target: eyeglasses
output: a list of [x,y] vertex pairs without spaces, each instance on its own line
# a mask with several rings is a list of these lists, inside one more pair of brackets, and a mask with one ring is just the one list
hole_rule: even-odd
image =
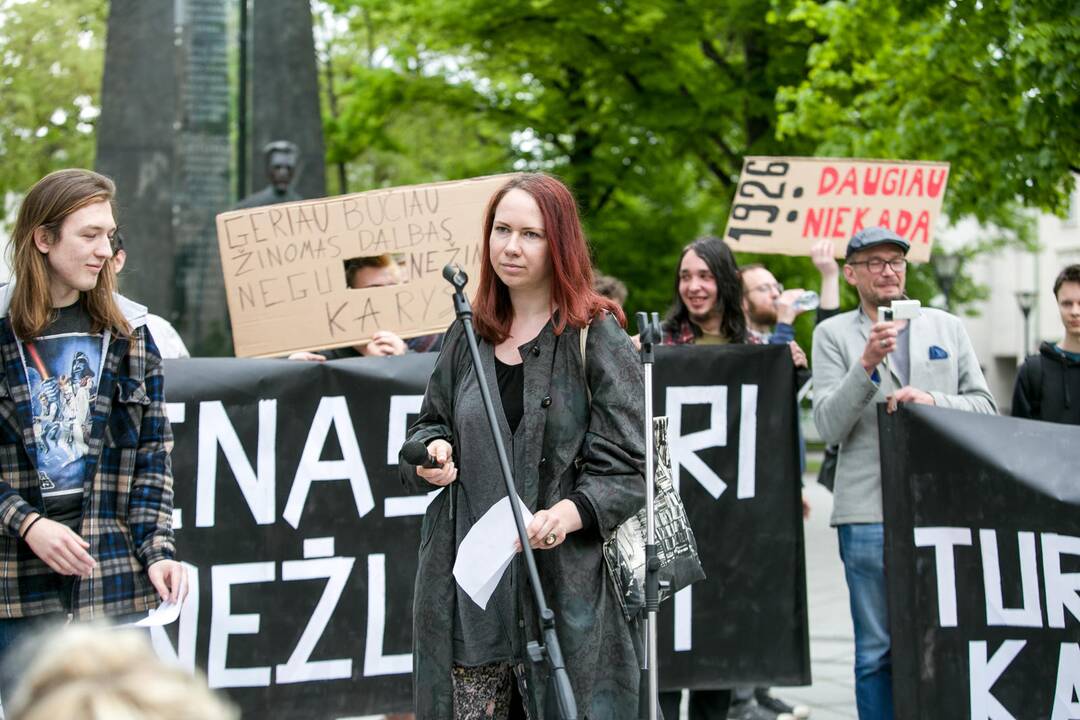
[[886,265],[894,272],[898,274],[906,270],[907,264],[907,260],[903,258],[895,258],[888,261],[878,258],[874,258],[866,261],[850,261],[846,263],[851,266],[860,265],[865,265],[869,271],[874,274],[882,274]]
[[784,293],[784,286],[780,283],[765,283],[745,290],[747,294],[755,292],[768,293],[774,289],[777,293]]

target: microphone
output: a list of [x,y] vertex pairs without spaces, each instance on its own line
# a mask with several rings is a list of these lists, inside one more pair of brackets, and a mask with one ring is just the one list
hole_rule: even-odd
[[456,288],[460,289],[464,288],[468,281],[468,277],[461,267],[456,264],[448,263],[443,268],[442,272],[443,278]]
[[412,440],[404,443],[400,451],[400,457],[410,464],[426,468],[441,468],[443,465],[429,454],[425,445],[418,441]]

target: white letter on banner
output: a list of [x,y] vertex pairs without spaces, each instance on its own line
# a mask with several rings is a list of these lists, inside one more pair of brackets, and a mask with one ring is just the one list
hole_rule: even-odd
[[180,424],[184,422],[186,418],[186,405],[182,402],[166,402],[166,414],[170,424]]
[[741,398],[739,440],[739,457],[738,468],[737,497],[741,499],[754,498],[756,489],[756,446],[758,395],[758,386],[753,384],[743,384],[741,388]]
[[677,652],[692,650],[692,584],[675,593],[674,600],[674,649]]
[[253,613],[231,614],[231,587],[235,584],[274,582],[275,578],[275,562],[258,562],[213,566],[211,570],[212,590],[212,610],[207,668],[208,683],[211,688],[234,687],[266,687],[270,685],[271,669],[268,665],[245,668],[230,668],[226,667],[229,635],[258,634],[260,625],[260,615]]
[[[666,413],[669,418],[669,441],[672,469],[672,481],[676,491],[680,491],[680,469],[683,465],[714,498],[719,498],[728,485],[696,455],[696,451],[713,447],[723,447],[727,445],[727,386],[685,386],[667,388],[665,403]],[[683,405],[697,405],[710,404],[710,425],[708,429],[684,435],[681,430],[682,411]]]
[[385,554],[373,554],[368,556],[368,591],[366,640],[364,670],[364,677],[398,674],[409,674],[412,670],[412,653],[383,655],[386,601]]
[[[166,402],[166,415],[171,425],[182,424],[186,418],[186,405],[182,402]],[[182,529],[183,525],[183,516],[182,509],[174,505],[172,513],[172,525],[174,531]]]
[[1019,555],[1023,603],[1020,608],[1005,608],[1004,605],[996,531],[982,528],[979,533],[982,558],[987,624],[993,626],[1042,627],[1042,613],[1039,590],[1035,537],[1033,532],[1018,532]]
[[152,644],[158,657],[168,664],[179,666],[193,672],[197,666],[195,656],[198,626],[199,606],[199,577],[198,568],[186,562],[181,562],[187,571],[188,594],[182,606],[178,622],[178,647],[174,649],[163,626],[151,626],[150,631]]
[[1005,640],[991,658],[987,662],[987,641],[969,641],[969,654],[970,716],[971,720],[1017,720],[992,694],[991,690],[994,684],[1027,643],[1022,640]]
[[390,398],[387,443],[387,465],[398,465],[398,458],[401,447],[405,441],[408,427],[407,419],[410,414],[418,414],[422,405],[423,395],[395,395]]
[[212,527],[215,522],[215,510],[218,446],[220,446],[257,524],[272,524],[275,520],[275,489],[276,399],[258,401],[259,423],[257,449],[257,473],[252,467],[221,401],[205,401],[200,403],[198,453],[196,527]]
[[1060,649],[1056,688],[1051,720],[1075,720],[1080,718],[1080,702],[1074,702],[1073,698],[1080,694],[1080,643],[1062,643]]
[[422,495],[388,497],[384,499],[384,518],[424,515],[428,506],[443,489],[443,487]]
[[[282,517],[293,527],[297,529],[312,481],[349,479],[359,518],[363,517],[374,508],[374,502],[365,466],[358,444],[346,401],[343,396],[322,397],[311,426]],[[319,460],[331,427],[335,429],[343,460]]]
[[327,578],[328,581],[311,617],[303,631],[296,647],[286,663],[276,666],[276,683],[283,684],[349,678],[352,674],[352,658],[315,661],[309,661],[310,655],[321,638],[342,594],[355,561],[353,557],[329,557],[315,559],[288,561],[282,562],[282,580],[287,581]]
[[1061,569],[1061,555],[1080,555],[1080,538],[1052,533],[1043,533],[1042,542],[1046,606],[1048,626],[1052,628],[1065,628],[1064,611],[1066,607],[1076,619],[1080,620],[1080,573],[1063,573]]
[[[400,449],[406,438],[408,415],[419,413],[423,398],[423,395],[396,395],[391,397],[389,416],[387,456],[387,465],[397,465]],[[388,518],[421,515],[426,512],[427,507],[441,488],[425,495],[396,496],[384,498],[384,516]]]
[[971,529],[947,527],[916,527],[914,531],[914,546],[919,547],[934,546],[938,597],[939,623],[940,627],[955,627],[957,623],[956,584],[953,547],[957,545],[972,545]]

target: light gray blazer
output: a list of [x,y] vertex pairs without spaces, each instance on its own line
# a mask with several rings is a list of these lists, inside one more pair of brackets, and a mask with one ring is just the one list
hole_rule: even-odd
[[[872,323],[860,308],[833,317],[818,325],[813,338],[813,414],[815,425],[826,443],[840,445],[835,481],[832,525],[882,522],[881,476],[876,404],[886,401],[881,387],[866,373],[859,362],[866,344]],[[924,308],[920,317],[910,321],[909,334],[910,364],[910,385],[932,395],[937,406],[982,413],[995,414],[997,409],[968,337],[959,319],[941,310]],[[877,367],[878,377],[886,377],[892,392],[901,386],[899,379],[882,364]]]

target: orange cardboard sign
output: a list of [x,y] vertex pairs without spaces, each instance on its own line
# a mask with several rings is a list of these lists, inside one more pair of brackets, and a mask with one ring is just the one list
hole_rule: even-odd
[[814,242],[823,238],[835,240],[837,257],[843,257],[849,237],[862,228],[878,225],[888,227],[912,244],[908,257],[915,262],[929,261],[935,225],[940,214],[949,171],[949,163],[819,158],[746,157],[724,236],[732,250],[741,251],[806,256]]
[[[402,187],[225,212],[217,216],[216,223],[236,355],[242,357],[267,357],[305,350],[326,349],[366,343],[378,329],[409,337],[444,331],[454,319],[450,285],[440,275],[447,263],[460,264],[470,276],[470,292],[479,280],[483,213],[489,199],[512,175],[498,175],[467,180]],[[399,283],[382,287],[349,288],[345,264],[369,256],[389,256]]]

